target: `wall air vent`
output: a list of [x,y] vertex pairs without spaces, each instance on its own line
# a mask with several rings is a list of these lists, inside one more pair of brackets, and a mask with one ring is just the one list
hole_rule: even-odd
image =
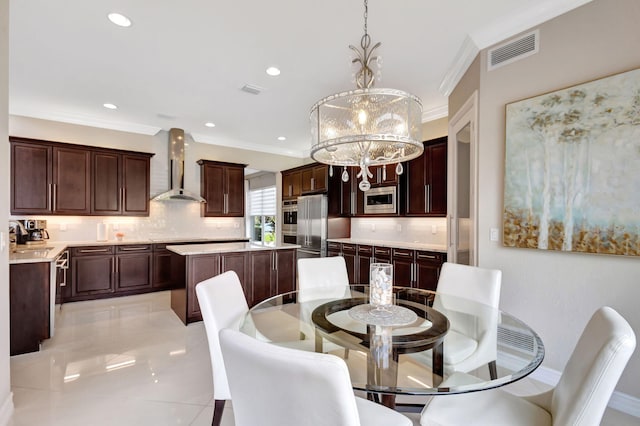
[[264,89],[261,87],[254,85],[249,84],[245,84],[241,89],[243,91],[252,94],[257,95],[261,93]]
[[537,53],[539,49],[539,30],[536,30],[509,41],[489,50],[488,55],[488,71],[490,71],[497,68],[514,62]]

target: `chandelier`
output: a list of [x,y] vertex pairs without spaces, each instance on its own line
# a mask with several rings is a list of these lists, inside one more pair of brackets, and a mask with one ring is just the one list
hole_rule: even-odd
[[386,177],[386,165],[397,163],[396,174],[400,175],[404,171],[401,162],[418,157],[423,153],[423,145],[421,141],[421,117],[422,107],[420,99],[415,96],[400,90],[373,87],[376,79],[374,69],[380,67],[380,57],[372,55],[380,45],[380,41],[371,47],[371,39],[367,31],[368,0],[364,0],[364,34],[361,39],[359,49],[350,44],[349,48],[355,52],[355,57],[351,62],[360,66],[355,75],[357,89],[339,93],[323,98],[312,107],[310,117],[312,140],[311,157],[316,161],[330,165],[330,174],[333,175],[333,166],[343,166],[342,180],[347,182],[349,178],[347,166],[355,166],[360,168],[356,178],[363,178],[358,187],[363,191],[370,190],[369,178],[374,177],[368,167],[381,165]]

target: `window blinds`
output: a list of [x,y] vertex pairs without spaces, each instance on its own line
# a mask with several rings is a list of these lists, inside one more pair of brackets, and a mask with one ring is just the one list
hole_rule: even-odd
[[250,216],[276,216],[276,187],[274,186],[249,191]]

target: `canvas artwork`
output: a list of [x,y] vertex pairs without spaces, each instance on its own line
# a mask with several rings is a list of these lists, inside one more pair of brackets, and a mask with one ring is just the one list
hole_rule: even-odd
[[506,105],[506,142],[503,227],[504,246],[630,256],[640,256],[640,69],[637,69]]

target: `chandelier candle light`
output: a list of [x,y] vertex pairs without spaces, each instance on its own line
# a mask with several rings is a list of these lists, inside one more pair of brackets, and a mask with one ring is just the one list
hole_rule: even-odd
[[367,31],[368,1],[364,0],[364,34],[361,39],[360,46],[361,50],[352,45],[348,46],[357,54],[352,62],[361,66],[356,74],[357,89],[332,95],[321,100],[312,107],[310,117],[312,140],[311,157],[318,162],[330,165],[330,175],[334,166],[343,166],[342,178],[346,183],[349,178],[346,166],[356,166],[360,168],[357,178],[363,178],[358,187],[363,191],[367,191],[371,186],[369,180],[373,175],[369,170],[370,166],[382,165],[386,175],[386,165],[397,163],[396,171],[398,175],[403,173],[402,161],[408,161],[423,154],[423,145],[421,141],[421,121],[422,107],[420,99],[404,91],[385,88],[373,88],[375,81],[374,67],[380,67],[380,57],[371,55],[381,45],[380,41],[371,47],[371,39]]

